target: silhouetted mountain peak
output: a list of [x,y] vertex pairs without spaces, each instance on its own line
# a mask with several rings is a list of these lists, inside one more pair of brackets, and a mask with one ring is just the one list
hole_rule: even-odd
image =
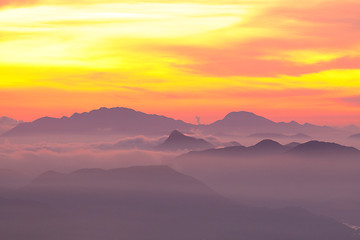
[[184,135],[184,134],[177,130],[174,130],[164,142],[158,146],[158,149],[163,150],[186,150],[184,149],[191,150],[196,150],[213,148],[214,146],[210,143],[203,139],[200,139]]

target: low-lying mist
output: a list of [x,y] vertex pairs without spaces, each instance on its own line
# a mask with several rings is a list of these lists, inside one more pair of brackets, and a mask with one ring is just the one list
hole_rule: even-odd
[[1,169],[5,168],[22,172],[29,175],[36,175],[48,170],[61,171],[71,171],[82,168],[112,168],[141,165],[156,165],[163,164],[165,160],[176,155],[176,153],[155,151],[138,148],[123,148],[110,147],[111,143],[86,144],[88,143],[47,143],[25,144],[12,144],[9,143],[0,145],[0,155]]

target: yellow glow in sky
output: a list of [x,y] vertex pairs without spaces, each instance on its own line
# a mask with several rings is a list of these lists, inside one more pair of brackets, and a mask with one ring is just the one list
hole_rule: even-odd
[[[286,0],[268,1],[259,0],[249,1],[200,1],[187,2],[179,0],[139,1],[130,2],[113,0],[103,1],[98,0],[73,2],[64,0],[55,1],[50,0],[3,5],[0,9],[0,68],[1,108],[4,112],[0,114],[28,120],[45,115],[59,116],[76,111],[84,111],[103,106],[126,106],[149,112],[164,114],[192,121],[194,110],[206,121],[214,120],[229,111],[245,110],[277,116],[292,115],[301,121],[314,121],[337,113],[345,118],[340,122],[338,117],[334,122],[347,123],[346,116],[360,107],[360,99],[356,101],[360,86],[360,59],[359,55],[360,37],[359,15],[356,10],[360,4],[353,1],[303,1],[295,5]],[[174,105],[178,108],[177,112],[173,111]],[[347,18],[340,17],[346,12]],[[82,100],[86,96],[90,101]],[[42,95],[46,102],[40,100]]]

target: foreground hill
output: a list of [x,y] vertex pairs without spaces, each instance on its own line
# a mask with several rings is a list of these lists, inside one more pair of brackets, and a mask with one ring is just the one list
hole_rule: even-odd
[[[326,217],[317,216],[299,208],[270,209],[260,208],[249,208],[235,203],[224,198],[194,178],[184,175],[164,166],[146,166],[111,170],[93,169],[85,169],[66,174],[48,172],[38,177],[27,187],[18,193],[18,198],[29,199],[23,206],[28,206],[30,201],[42,202],[51,208],[64,214],[57,218],[59,229],[47,228],[37,228],[38,222],[25,218],[18,223],[14,221],[10,228],[0,230],[5,231],[12,240],[38,239],[39,233],[45,231],[47,240],[57,239],[61,236],[65,236],[69,240],[85,239],[90,240],[115,240],[120,239],[143,240],[185,240],[196,240],[200,239],[213,240],[223,239],[230,240],[246,239],[257,240],[355,240],[354,231],[346,226]],[[10,215],[12,219],[21,219],[24,213],[17,211],[8,211],[6,217]],[[4,222],[4,216],[0,214],[0,221]],[[23,233],[22,224],[26,224],[26,229]],[[51,220],[54,215],[49,214]],[[18,202],[14,205],[23,205]]]

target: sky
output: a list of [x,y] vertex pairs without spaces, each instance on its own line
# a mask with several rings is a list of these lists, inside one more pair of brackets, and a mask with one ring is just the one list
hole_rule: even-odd
[[0,0],[0,114],[29,122],[43,116],[58,117],[101,107],[128,107],[136,110],[163,115],[195,123],[198,115],[203,123],[213,122],[232,111],[250,111],[277,121],[295,121],[332,125],[360,124],[360,1],[305,0],[301,1],[283,0],[150,0],[134,1],[100,0]]

